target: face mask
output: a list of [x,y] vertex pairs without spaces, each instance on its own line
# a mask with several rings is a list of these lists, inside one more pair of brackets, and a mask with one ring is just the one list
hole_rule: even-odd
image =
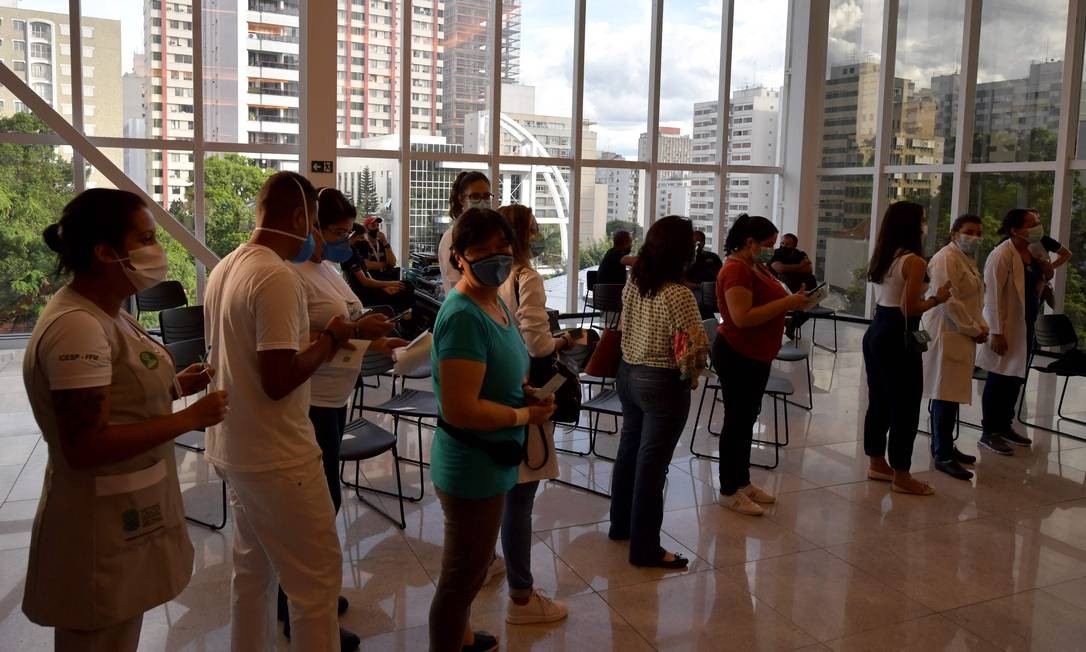
[[1045,233],[1043,225],[1039,224],[1026,230],[1026,235],[1021,237],[1031,244],[1039,242],[1043,237]]
[[921,226],[921,235],[922,239],[926,238],[928,231],[928,227],[926,223],[922,223]]
[[505,254],[493,254],[473,262],[463,259],[469,266],[473,275],[483,285],[494,288],[500,287],[510,276],[514,260],[513,256]]
[[763,264],[768,264],[772,258],[774,253],[773,249],[766,247],[761,247],[758,254],[755,258],[757,261]]
[[331,242],[325,241],[322,250],[322,259],[338,264],[345,262],[351,258],[353,252],[348,239],[346,237],[340,240]]
[[[120,263],[125,276],[138,292],[154,286],[166,279],[168,268],[168,257],[160,244],[156,243],[128,251],[128,257],[116,259],[112,262]],[[123,264],[127,260],[132,267]]]
[[544,254],[545,246],[545,242],[540,238],[531,241],[529,245],[530,247],[530,254],[532,258],[537,258]]
[[975,236],[963,234],[959,234],[956,243],[961,251],[968,256],[974,256],[978,250],[982,240],[982,236]]
[[468,209],[486,209],[491,208],[491,204],[489,200],[481,199],[471,199],[469,198],[466,205]]

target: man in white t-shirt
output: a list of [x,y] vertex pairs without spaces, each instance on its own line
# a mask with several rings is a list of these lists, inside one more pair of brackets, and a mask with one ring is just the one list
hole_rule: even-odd
[[290,601],[293,649],[320,652],[341,650],[336,601],[341,587],[341,556],[332,505],[308,412],[310,401],[308,378],[356,333],[357,324],[336,315],[311,342],[304,292],[288,260],[307,260],[313,249],[312,230],[316,215],[316,193],[308,180],[292,172],[280,172],[267,179],[257,199],[256,229],[251,239],[226,256],[211,272],[206,293],[205,318],[210,365],[219,370],[218,386],[231,391],[231,409],[223,423],[208,429],[206,457],[229,484],[234,522],[231,649],[263,652],[274,647],[274,601],[277,577]]

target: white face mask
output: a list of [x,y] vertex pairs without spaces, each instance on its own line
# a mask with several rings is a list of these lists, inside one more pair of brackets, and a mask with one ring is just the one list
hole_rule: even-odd
[[484,209],[491,208],[491,204],[489,200],[481,199],[468,199],[467,204],[467,209],[475,209],[473,208]]
[[974,256],[978,250],[982,240],[982,236],[976,236],[959,233],[956,242],[959,249],[968,256]]
[[[128,280],[135,288],[137,292],[150,288],[165,280],[168,272],[168,256],[160,244],[155,243],[129,251],[127,257],[116,259],[112,261],[121,264],[121,268]],[[125,260],[132,266],[124,265]]]

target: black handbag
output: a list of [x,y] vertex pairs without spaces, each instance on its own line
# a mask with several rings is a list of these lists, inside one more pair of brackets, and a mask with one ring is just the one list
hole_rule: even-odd
[[[919,328],[910,328],[909,317],[906,310],[906,296],[907,282],[904,282],[900,299],[899,305],[904,321],[904,343],[906,350],[916,353],[922,353],[927,352],[929,348],[929,344],[932,340],[931,336],[926,330]],[[919,323],[919,317],[916,322]]]

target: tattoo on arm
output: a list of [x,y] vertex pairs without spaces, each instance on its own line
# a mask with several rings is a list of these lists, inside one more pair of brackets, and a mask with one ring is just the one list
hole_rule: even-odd
[[105,387],[55,391],[52,395],[57,424],[62,438],[72,441],[88,433],[96,432],[106,425],[109,412],[109,403]]

